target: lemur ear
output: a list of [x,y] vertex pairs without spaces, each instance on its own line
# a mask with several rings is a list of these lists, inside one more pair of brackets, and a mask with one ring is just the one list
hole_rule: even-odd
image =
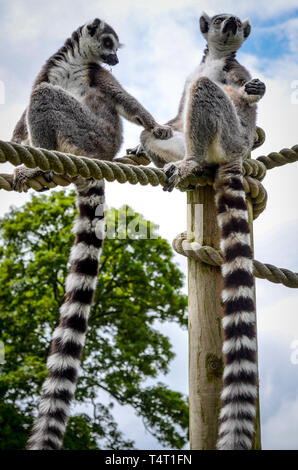
[[88,32],[92,38],[94,36],[101,23],[101,20],[97,18],[93,20],[93,21],[88,24],[87,23],[87,28]]
[[242,22],[244,35],[244,38],[247,39],[247,38],[250,34],[251,30],[251,26],[250,21],[248,18]]
[[200,23],[200,28],[201,32],[203,35],[207,33],[209,29],[210,21],[211,23],[211,19],[204,11],[201,16],[199,21]]

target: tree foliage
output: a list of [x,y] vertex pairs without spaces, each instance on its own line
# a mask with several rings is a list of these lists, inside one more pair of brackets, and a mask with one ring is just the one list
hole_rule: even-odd
[[[185,328],[186,297],[180,292],[183,284],[182,274],[173,262],[172,250],[167,241],[157,236],[153,239],[143,238],[146,231],[156,234],[156,226],[124,207],[118,210],[110,210],[107,214],[109,238],[114,231],[114,237],[105,240],[97,289],[91,314],[76,397],[81,412],[74,410],[74,416],[70,420],[64,443],[64,449],[133,449],[134,443],[117,428],[117,416],[113,416],[113,404],[130,405],[149,431],[166,447],[181,448],[187,440],[188,410],[185,397],[158,381],[158,375],[167,373],[174,354],[168,337],[162,334],[162,322],[176,322]],[[68,268],[68,256],[73,241],[72,226],[75,213],[74,192],[53,191],[48,195],[34,196],[20,208],[13,208],[0,221],[0,313],[2,326],[0,339],[5,344],[5,363],[0,366],[0,449],[19,449],[24,447],[27,433],[37,406],[40,387],[46,375],[45,365],[51,333],[58,321],[58,311],[64,297],[64,283]]]

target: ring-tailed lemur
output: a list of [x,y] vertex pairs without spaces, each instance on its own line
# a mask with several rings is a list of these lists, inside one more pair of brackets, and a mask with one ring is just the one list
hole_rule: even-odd
[[[29,138],[29,143],[37,147],[59,150],[98,159],[111,160],[118,151],[122,141],[122,129],[121,116],[141,125],[158,138],[168,138],[171,133],[170,127],[158,125],[152,116],[130,95],[124,90],[111,73],[101,66],[101,62],[113,65],[118,63],[117,52],[119,41],[117,34],[109,25],[98,19],[91,22],[77,29],[65,43],[63,47],[46,62],[34,83],[29,106],[16,126],[12,140],[19,142]],[[66,280],[65,290],[66,294],[64,303],[60,309],[60,322],[53,334],[50,352],[47,363],[48,375],[43,385],[38,415],[34,422],[32,434],[27,447],[32,450],[60,449],[62,443],[71,403],[74,396],[80,363],[80,358],[85,340],[88,319],[98,273],[98,263],[103,241],[103,224],[104,182],[78,178],[76,183],[78,214],[74,227],[76,238],[70,257],[71,270]],[[30,170],[21,166],[15,170],[14,187],[18,190],[24,189],[27,180],[38,174],[50,179],[51,174],[45,174],[39,169]]]
[[224,256],[222,271],[224,282],[224,289],[222,295],[225,311],[222,323],[225,336],[223,350],[225,365],[223,374],[224,386],[221,397],[223,405],[220,414],[219,435],[217,449],[250,449],[254,430],[257,370],[256,363],[255,306],[252,258],[246,201],[242,180],[242,162],[253,147],[256,127],[256,102],[265,94],[265,85],[257,79],[252,80],[247,70],[236,61],[235,54],[250,33],[251,27],[248,20],[241,22],[239,18],[228,14],[220,14],[211,18],[204,13],[200,19],[200,29],[207,42],[207,46],[202,62],[186,81],[177,117],[167,123],[173,130],[173,137],[166,141],[159,142],[145,130],[141,135],[141,146],[127,152],[134,153],[145,151],[156,165],[164,168],[167,178],[165,190],[171,191],[180,180],[195,170],[199,172],[209,164],[219,164],[214,185],[216,196],[217,218],[221,233],[221,246]]

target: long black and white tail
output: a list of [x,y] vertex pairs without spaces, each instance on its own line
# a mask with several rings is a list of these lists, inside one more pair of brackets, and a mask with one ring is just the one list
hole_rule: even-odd
[[79,214],[75,222],[74,231],[76,238],[70,254],[71,268],[66,280],[65,291],[65,301],[60,309],[60,322],[53,334],[49,356],[47,362],[48,375],[42,387],[38,413],[34,423],[32,433],[27,445],[28,450],[58,450],[62,444],[71,404],[74,396],[80,364],[80,359],[85,341],[88,319],[97,279],[99,258],[102,249],[104,229],[104,181],[89,180],[77,182],[77,205]]
[[221,233],[221,249],[224,255],[224,262],[222,266],[222,272],[224,283],[222,298],[224,305],[224,316],[222,322],[225,337],[223,347],[223,353],[225,360],[225,365],[223,375],[222,408],[220,414],[220,425],[217,446],[218,450],[238,450],[251,448],[254,431],[254,424],[256,412],[257,381],[256,349],[257,349],[255,328],[256,324],[252,254],[250,242],[250,234],[246,201],[241,170],[242,162],[238,159],[220,166],[215,183],[217,214],[217,218]]

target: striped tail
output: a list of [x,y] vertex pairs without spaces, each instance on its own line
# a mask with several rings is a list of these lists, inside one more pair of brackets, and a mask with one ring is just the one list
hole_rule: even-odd
[[222,272],[224,283],[222,298],[224,305],[224,315],[222,322],[225,338],[223,346],[223,353],[225,360],[225,365],[223,375],[222,408],[220,414],[220,425],[217,446],[217,450],[242,450],[251,448],[254,431],[254,425],[256,412],[257,380],[256,350],[257,348],[255,327],[256,323],[252,253],[250,243],[250,232],[248,222],[248,217],[242,173],[242,159],[237,159],[220,166],[215,183],[217,214],[218,224],[221,230],[221,247],[224,257]]
[[104,237],[104,181],[80,180],[77,184],[77,204],[79,213],[73,229],[76,236],[75,242],[70,255],[71,268],[66,280],[65,291],[65,300],[60,309],[60,322],[53,334],[49,356],[47,362],[48,375],[42,387],[38,413],[34,423],[32,433],[27,445],[28,450],[57,450],[61,448],[72,401],[74,397],[80,364],[80,359],[85,341],[88,319],[96,284],[98,273],[98,264]]

